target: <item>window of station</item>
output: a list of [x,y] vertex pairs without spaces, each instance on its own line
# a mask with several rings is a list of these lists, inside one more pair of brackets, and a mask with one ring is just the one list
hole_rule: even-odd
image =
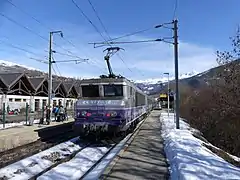
[[107,97],[118,97],[123,96],[123,85],[104,85],[104,96]]
[[99,86],[97,85],[85,85],[83,86],[82,87],[82,96],[85,97],[99,97]]
[[21,99],[16,98],[15,101],[16,102],[21,102]]

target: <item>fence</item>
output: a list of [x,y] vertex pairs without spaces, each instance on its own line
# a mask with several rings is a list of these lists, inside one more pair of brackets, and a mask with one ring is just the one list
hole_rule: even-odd
[[[1,123],[3,128],[4,128],[11,123],[22,123],[26,125],[32,125],[32,123],[39,123],[41,119],[44,120],[46,119],[46,107],[43,106],[40,110],[33,112],[32,113],[30,109],[28,103],[25,103],[25,108],[23,105],[21,109],[18,109],[10,110],[8,105],[7,108],[5,103],[3,103],[1,107],[3,108],[0,111],[0,125]],[[66,113],[69,118],[74,117],[74,109],[72,108],[73,109],[68,109],[67,108]],[[55,119],[54,115],[55,114],[51,113],[51,120],[54,121]]]

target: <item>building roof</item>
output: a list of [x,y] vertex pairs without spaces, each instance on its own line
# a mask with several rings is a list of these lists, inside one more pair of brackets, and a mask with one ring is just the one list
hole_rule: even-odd
[[8,90],[8,86],[3,82],[1,78],[0,79],[0,93],[1,93]]
[[33,85],[30,81],[28,77],[27,77],[25,73],[1,73],[0,76],[1,81],[7,86],[6,88],[8,92],[13,90],[10,88],[15,88],[13,87],[17,84],[15,83],[18,83],[21,79],[26,88],[29,92],[34,92],[35,90],[34,86]]
[[57,90],[60,85],[61,85],[62,81],[53,81],[52,84],[52,88],[54,92]]
[[39,88],[44,82],[45,81],[47,80],[46,77],[33,77],[28,79],[30,80],[30,81],[33,85],[36,90],[40,89]]
[[66,89],[62,81],[53,81],[52,86],[53,84],[52,88],[53,92],[56,96],[56,97],[60,95],[62,97],[66,97],[67,95]]
[[4,83],[5,84],[9,87],[10,87],[16,82],[23,76],[26,74],[23,73],[1,73],[0,76],[1,79]]
[[63,84],[65,88],[67,93],[69,93],[72,89],[76,83],[76,81],[64,81]]
[[72,96],[77,97],[79,94],[78,85],[76,81],[72,81],[73,80],[69,81],[64,81],[63,84],[66,90],[66,95],[67,97]]
[[[30,77],[23,73],[18,72],[14,73],[9,73],[3,72],[5,73],[0,73],[0,92],[17,92],[19,89],[25,92],[28,92],[25,94],[35,93],[39,90],[44,91],[39,88],[44,84],[48,82],[47,77],[43,76],[37,77]],[[68,79],[62,80],[54,79],[53,77],[52,87],[53,93],[57,93],[66,96],[66,97],[71,96],[77,96],[77,94],[80,94],[81,90],[81,86],[91,84],[96,84],[100,83],[103,84],[122,83],[126,83],[129,85],[133,84],[125,78],[121,77],[121,78],[117,77],[119,78],[107,78],[85,79],[80,80]],[[47,88],[47,86],[43,86],[45,92]],[[17,85],[21,82],[21,84]]]

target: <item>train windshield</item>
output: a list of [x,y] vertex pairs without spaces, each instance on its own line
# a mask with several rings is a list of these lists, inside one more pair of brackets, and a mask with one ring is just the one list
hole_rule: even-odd
[[123,85],[104,85],[104,96],[107,97],[118,97],[123,96]]
[[99,86],[97,85],[85,85],[83,86],[82,87],[82,96],[85,97],[97,97],[101,96],[99,94]]

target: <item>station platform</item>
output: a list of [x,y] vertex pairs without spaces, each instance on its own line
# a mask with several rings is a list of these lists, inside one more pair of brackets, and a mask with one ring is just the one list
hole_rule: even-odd
[[61,125],[61,128],[69,128],[72,126],[74,119],[70,117],[67,121],[59,122],[51,122],[50,125],[44,125],[34,124],[31,126],[21,125],[23,126],[18,126],[0,130],[0,152],[14,148],[20,146],[30,143],[42,138],[46,138],[47,136],[51,136],[51,134],[55,134],[53,130],[59,128]]
[[153,110],[147,118],[140,128],[139,132],[133,139],[129,146],[123,152],[118,155],[119,159],[114,164],[110,165],[110,168],[105,171],[100,179],[115,180],[139,180],[143,179],[148,180],[153,179],[160,180],[169,178],[168,164],[165,155],[163,141],[160,130],[161,130],[161,125],[159,120],[161,111],[159,110]]

